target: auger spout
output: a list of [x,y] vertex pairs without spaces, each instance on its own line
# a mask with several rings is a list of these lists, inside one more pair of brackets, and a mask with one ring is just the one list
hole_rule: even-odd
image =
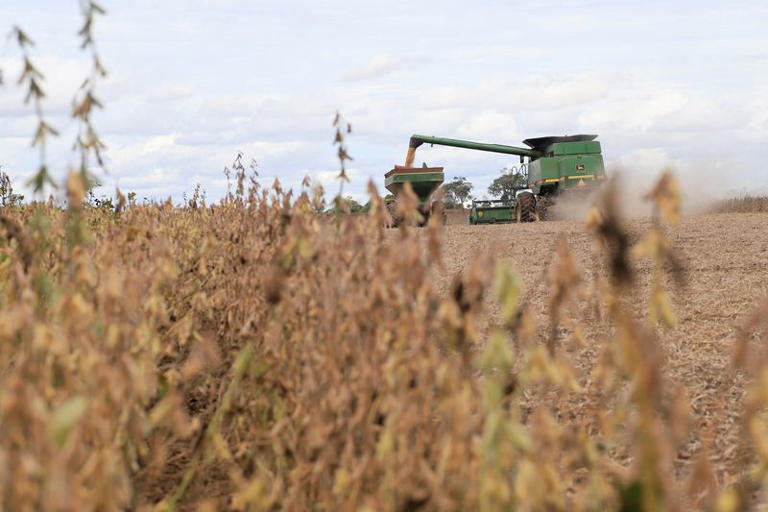
[[542,156],[542,153],[531,149],[498,144],[485,143],[456,139],[428,136],[415,134],[411,136],[405,163],[405,167],[412,167],[415,156],[415,149],[425,143],[432,145],[438,145],[505,154],[527,157],[534,159]]

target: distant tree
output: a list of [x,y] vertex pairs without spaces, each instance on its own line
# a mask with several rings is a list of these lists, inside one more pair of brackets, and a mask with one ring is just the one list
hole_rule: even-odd
[[352,197],[349,196],[344,198],[336,198],[333,205],[329,210],[331,212],[347,211],[353,213],[361,212],[364,210],[364,206],[362,205]]
[[100,198],[95,198],[92,204],[95,208],[99,208],[104,210],[113,211],[115,210],[115,206],[112,199],[104,196]]
[[0,206],[12,206],[21,203],[25,196],[14,193],[11,180],[7,173],[4,172],[2,166],[0,166]]
[[513,198],[517,190],[526,187],[527,181],[525,174],[514,167],[510,169],[506,168],[502,169],[502,174],[492,182],[488,189],[489,194],[494,197],[504,200],[509,200]]
[[361,212],[364,208],[363,205],[354,199],[348,196],[345,200],[350,212],[353,213]]
[[464,203],[471,198],[471,192],[474,186],[464,177],[454,177],[452,181],[443,185],[444,197],[444,203],[447,208],[452,208],[463,207]]

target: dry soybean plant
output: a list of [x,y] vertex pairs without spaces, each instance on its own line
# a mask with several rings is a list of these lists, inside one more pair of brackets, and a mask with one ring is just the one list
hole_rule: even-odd
[[[549,273],[551,324],[538,330],[521,299],[520,282],[510,264],[482,261],[456,278],[449,294],[439,293],[430,278],[441,257],[441,225],[386,231],[387,210],[373,189],[371,212],[365,216],[340,216],[335,223],[316,213],[323,197],[304,191],[296,198],[277,183],[270,188],[242,187],[214,205],[134,204],[118,213],[83,203],[86,185],[80,172],[69,174],[66,211],[44,202],[2,210],[0,341],[0,501],[5,509],[172,509],[185,508],[256,510],[576,510],[615,509],[629,510],[748,509],[762,491],[764,453],[744,450],[743,472],[730,482],[716,477],[704,456],[692,467],[680,467],[674,453],[693,436],[701,436],[705,451],[707,432],[691,432],[686,398],[664,375],[665,353],[654,332],[670,319],[667,299],[659,299],[665,280],[656,277],[648,301],[652,324],[633,316],[624,299],[633,285],[633,257],[653,257],[662,274],[668,266],[663,221],[670,218],[660,198],[676,195],[671,175],[648,197],[662,207],[659,223],[635,251],[622,247],[623,229],[607,198],[589,218],[599,252],[606,253],[602,284],[590,289],[561,238]],[[612,332],[591,374],[579,374],[561,346],[584,341],[578,323],[596,301]],[[763,356],[736,358],[756,380],[746,404],[744,444],[763,446]],[[503,309],[500,322],[485,341],[478,328],[487,295],[494,295]],[[745,328],[741,353],[751,350],[765,317],[760,310]],[[249,180],[241,165],[233,177],[243,184]]]
[[43,87],[44,75],[33,62],[29,50],[36,44],[20,27],[14,26],[10,35],[16,40],[22,54],[22,70],[17,83],[26,90],[24,103],[33,102],[37,124],[33,138],[32,146],[38,149],[40,162],[38,170],[30,181],[35,193],[42,194],[45,186],[55,186],[54,182],[50,175],[46,161],[46,145],[49,137],[58,135],[58,131],[49,123],[45,117],[42,104],[45,94]]
[[716,213],[761,213],[768,212],[768,198],[764,195],[759,195],[745,194],[738,197],[731,198],[722,200],[718,202],[712,207],[712,211]]
[[[4,510],[347,510],[351,511],[496,510],[751,510],[765,502],[768,362],[763,346],[768,306],[754,311],[739,336],[728,378],[748,378],[740,463],[726,474],[716,474],[710,462],[714,432],[691,423],[690,399],[663,371],[668,357],[657,333],[677,321],[668,287],[684,284],[684,274],[666,232],[679,216],[679,193],[673,176],[666,173],[646,197],[658,212],[648,232],[634,246],[617,211],[614,185],[609,185],[587,220],[599,258],[586,275],[571,254],[566,237],[557,239],[548,279],[548,324],[537,326],[513,265],[484,257],[455,277],[447,294],[436,287],[434,273],[443,271],[443,227],[434,219],[422,230],[405,223],[397,230],[383,228],[391,220],[385,204],[371,184],[369,214],[325,216],[323,192],[306,180],[298,194],[279,185],[262,188],[239,154],[229,174],[237,184],[222,200],[209,205],[199,189],[189,201],[137,204],[118,195],[116,208],[93,207],[85,200],[90,184],[86,161],[101,148],[82,102],[93,95],[91,82],[74,112],[81,112],[84,167],[66,177],[66,209],[50,201],[0,206],[0,507]],[[602,318],[604,330],[594,366],[580,371],[565,348],[586,345],[582,322],[588,315]],[[651,288],[638,315],[638,258],[651,260]],[[339,116],[334,124],[343,184],[347,125]],[[398,207],[405,218],[415,217],[415,197],[407,192]],[[497,302],[501,312],[484,335],[488,302]],[[85,2],[87,47],[95,4]],[[680,449],[695,446],[692,462],[680,462]],[[720,402],[710,411],[713,423],[727,407]]]

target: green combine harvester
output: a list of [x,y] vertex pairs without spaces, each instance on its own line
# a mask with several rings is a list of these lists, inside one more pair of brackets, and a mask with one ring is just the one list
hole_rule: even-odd
[[[420,201],[420,211],[427,216],[435,209],[430,199],[444,178],[443,168],[412,168],[416,149],[424,143],[519,156],[526,171],[526,188],[518,190],[508,206],[474,204],[475,218],[490,216],[500,219],[505,216],[504,209],[511,220],[526,222],[547,218],[547,209],[561,196],[584,197],[598,186],[606,176],[600,143],[596,141],[597,135],[548,136],[527,139],[523,141],[527,148],[421,135],[413,135],[410,139],[405,165],[397,166],[386,175],[386,187],[397,197],[399,190],[389,185],[410,181],[415,192],[417,185],[421,187],[417,194]],[[427,178],[424,174],[433,174],[433,178]]]

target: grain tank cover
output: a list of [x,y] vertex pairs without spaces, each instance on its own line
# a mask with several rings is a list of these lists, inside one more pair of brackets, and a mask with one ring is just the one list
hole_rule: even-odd
[[578,135],[564,136],[549,136],[525,139],[523,143],[535,150],[543,153],[547,147],[555,143],[564,142],[583,142],[592,141],[597,138],[597,135],[583,134]]

